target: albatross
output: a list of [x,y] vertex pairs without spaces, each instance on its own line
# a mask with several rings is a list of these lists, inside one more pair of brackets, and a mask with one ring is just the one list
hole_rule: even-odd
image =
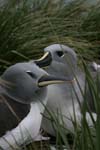
[[[48,133],[54,136],[56,135],[56,133],[54,129],[54,125],[50,118],[51,118],[50,113],[48,113],[48,111],[56,115],[60,114],[61,117],[63,117],[63,124],[66,128],[72,132],[74,131],[73,121],[75,121],[75,117],[76,115],[76,120],[79,125],[81,125],[82,114],[81,113],[80,104],[83,104],[83,97],[82,92],[84,92],[85,84],[85,75],[83,71],[78,67],[77,62],[77,56],[74,50],[71,48],[65,45],[59,44],[54,44],[44,48],[44,56],[34,62],[41,67],[45,69],[48,73],[56,76],[57,77],[67,77],[68,81],[70,81],[65,84],[57,85],[58,84],[48,86],[48,92],[47,97],[48,101],[46,106],[47,108],[44,113],[42,124],[43,129]],[[88,112],[87,112],[86,116],[88,124],[91,126],[93,123],[90,116]],[[94,111],[93,116],[95,121],[96,119],[96,115]],[[95,64],[95,67],[93,66],[95,68],[97,67]],[[81,86],[81,91],[80,89]],[[80,84],[80,88],[79,86]],[[77,97],[78,95],[78,99]],[[79,98],[79,102],[78,100]]]
[[31,141],[37,140],[38,138],[42,138],[39,133],[41,124],[42,117],[41,113],[43,113],[44,109],[44,105],[46,105],[47,99],[46,95],[47,95],[47,86],[50,84],[60,83],[65,81],[65,79],[63,78],[58,78],[54,76],[50,75],[46,72],[38,67],[35,63],[26,62],[24,63],[18,63],[9,67],[2,75],[0,81],[1,79],[0,86],[0,147],[4,150],[20,149],[20,145],[21,146],[30,142]]

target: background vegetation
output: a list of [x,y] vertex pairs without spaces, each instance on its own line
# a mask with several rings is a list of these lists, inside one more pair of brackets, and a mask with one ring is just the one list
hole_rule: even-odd
[[94,59],[98,60],[100,57],[99,47],[100,35],[100,18],[99,20],[100,12],[100,5],[99,1],[96,5],[87,5],[86,0],[76,0],[72,2],[65,5],[63,1],[59,1],[58,3],[53,3],[53,1],[47,0],[35,0],[31,1],[29,0],[20,2],[15,0],[11,1],[7,0],[9,1],[5,5],[1,5],[0,14],[0,71],[4,70],[5,67],[10,65],[15,62],[22,61],[39,57],[43,52],[43,48],[51,44],[56,43],[63,43],[68,45],[72,47],[86,59],[90,61]]
[[[21,1],[12,0],[14,1],[9,1],[4,4],[0,6],[0,65],[0,73],[2,73],[8,66],[17,62],[22,61],[39,58],[43,53],[43,49],[47,46],[54,43],[62,43],[70,46],[74,48],[78,55],[82,57],[87,61],[94,61],[100,62],[100,1],[94,5],[87,5],[86,0],[76,0],[72,2],[65,5],[64,1],[59,1],[58,3],[54,3],[50,0],[33,0]],[[82,130],[81,131],[75,127],[75,134],[71,133],[67,141],[66,135],[61,125],[60,127],[59,122],[55,118],[54,120],[58,127],[58,137],[55,141],[56,148],[62,150],[64,149],[64,146],[69,149],[76,150],[100,150],[99,138],[100,136],[99,119],[98,119],[94,129],[91,130],[88,126],[85,119],[83,122]],[[100,99],[98,95],[98,86],[92,81],[91,76],[86,68],[84,64],[85,71],[87,74],[87,80],[92,89],[93,94],[96,105]],[[34,144],[28,147],[34,147],[28,149],[39,149],[41,148],[36,148]],[[50,149],[48,142],[46,145],[46,150]],[[43,143],[42,149],[45,147]],[[96,110],[98,111],[100,107]],[[39,146],[42,144],[38,145]]]

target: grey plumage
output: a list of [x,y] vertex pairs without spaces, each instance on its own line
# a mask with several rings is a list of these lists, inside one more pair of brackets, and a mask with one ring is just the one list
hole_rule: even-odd
[[[94,85],[97,91],[100,89],[100,65],[95,62],[91,62],[88,66],[88,70],[90,74],[91,77],[89,78],[94,81],[91,82],[94,84]],[[93,92],[94,94],[93,90],[92,92],[93,88],[91,88],[89,84],[87,82],[86,91],[85,89],[86,93],[85,96],[86,94],[86,99],[88,103],[88,108],[89,106],[90,111],[96,113],[96,106],[94,100],[95,102],[95,96],[93,96]]]
[[[79,99],[81,104],[83,103],[83,98],[82,94],[78,85],[78,82],[79,82],[82,91],[84,92],[85,82],[85,74],[78,68],[77,63],[77,56],[74,50],[70,48],[67,46],[59,44],[54,44],[45,48],[44,51],[49,54],[49,57],[51,54],[51,61],[50,61],[48,66],[44,69],[49,73],[60,77],[62,76],[66,77],[69,81],[70,82],[65,84],[59,85],[50,85],[48,88],[48,94],[47,96],[48,100],[47,107],[49,110],[50,111],[57,114],[57,111],[59,111],[62,113],[65,126],[70,130],[73,131],[73,125],[71,119],[75,120],[74,119],[73,105],[74,103],[74,106],[77,122],[80,124],[82,117],[80,108],[79,103],[75,94],[76,93]],[[55,133],[49,120],[45,118],[43,118],[42,127],[48,132],[53,135],[55,135]],[[48,59],[46,55],[46,53],[43,58],[44,59],[36,60],[36,63],[38,63],[38,65],[45,67],[46,62]],[[88,122],[91,126],[92,122],[91,119],[88,113],[87,118],[90,121]],[[48,112],[45,111],[44,113],[48,118],[50,117],[48,113]],[[96,116],[94,113],[94,117],[96,120]]]
[[30,142],[30,140],[37,140],[38,136],[42,138],[43,137],[39,136],[39,131],[41,123],[42,117],[41,113],[43,113],[44,109],[44,105],[46,104],[47,98],[46,99],[47,90],[46,86],[50,84],[57,83],[55,82],[62,81],[62,83],[64,79],[60,80],[61,78],[59,80],[55,79],[55,77],[48,75],[45,71],[41,69],[34,63],[17,63],[6,70],[1,77],[2,81],[0,87],[0,96],[1,94],[0,101],[0,138],[0,146],[5,150],[9,150],[13,148],[17,148],[25,143],[26,143]]

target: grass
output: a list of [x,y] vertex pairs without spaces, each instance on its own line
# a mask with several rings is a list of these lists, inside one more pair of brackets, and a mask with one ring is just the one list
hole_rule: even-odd
[[[14,0],[13,2],[9,2],[0,8],[0,74],[9,66],[17,62],[22,61],[27,61],[31,59],[39,58],[42,54],[45,47],[51,44],[56,43],[60,43],[68,45],[74,48],[80,59],[80,55],[84,60],[89,61],[95,60],[99,63],[100,55],[100,18],[99,20],[100,12],[100,0],[95,6],[91,6],[87,5],[86,0],[76,0],[66,5],[63,4],[63,0],[56,5],[50,0],[34,0],[31,6],[29,0],[25,1],[16,4]],[[99,87],[100,85],[97,77],[97,82],[94,82],[85,64],[83,65],[85,74],[86,72],[87,81],[89,89],[92,94],[93,98],[94,106],[98,115],[96,123],[94,123],[94,128],[89,127],[85,118],[86,112],[88,108],[86,103],[83,113],[83,117],[81,130],[74,121],[75,133],[70,133],[71,140],[67,137],[64,129],[62,116],[61,114],[62,125],[59,121],[59,117],[57,117],[53,114],[50,114],[52,119],[54,122],[57,134],[55,142],[56,148],[60,150],[64,150],[63,145],[68,149],[74,150],[100,150],[100,146],[99,142],[100,136],[100,128],[99,111],[100,106],[99,102],[100,100]],[[31,144],[34,146],[29,145],[27,150],[38,149],[44,149],[44,144],[40,143],[35,145],[35,143]],[[48,142],[46,145],[46,150],[51,148]],[[92,120],[93,118],[91,111],[90,113]],[[84,93],[84,98],[86,98],[86,93]],[[39,146],[41,148],[36,148]]]
[[[43,48],[53,43],[63,43],[75,48],[76,51],[81,53],[84,57],[85,59],[90,60],[94,58],[95,59],[100,59],[96,57],[98,57],[99,49],[99,19],[95,17],[100,15],[99,14],[99,5],[95,6],[94,7],[94,8],[85,5],[83,0],[76,1],[72,3],[69,3],[69,5],[63,5],[63,3],[58,3],[58,5],[54,5],[50,2],[52,1],[46,0],[44,3],[44,0],[33,0],[33,5],[31,9],[25,3],[21,5],[22,4],[16,6],[14,2],[12,5],[12,3],[4,7],[0,12],[0,44],[0,55],[1,69],[12,64],[19,61],[22,61],[39,57],[43,52]],[[98,25],[96,28],[95,24],[97,24],[98,21]],[[90,24],[88,23],[91,22]]]
[[[56,133],[56,138],[55,145],[56,149],[63,150],[63,149],[74,150],[81,150],[79,149],[86,150],[98,150],[100,149],[99,144],[100,134],[99,130],[100,126],[99,118],[100,104],[98,104],[100,100],[100,97],[99,90],[98,86],[100,86],[100,80],[97,74],[97,81],[99,82],[94,81],[93,77],[91,76],[90,72],[87,67],[87,63],[83,63],[84,69],[85,74],[86,72],[86,82],[87,80],[86,88],[88,85],[89,94],[92,96],[87,95],[87,87],[86,90],[83,94],[84,103],[81,108],[82,116],[81,125],[78,121],[78,124],[76,120],[76,114],[74,120],[75,121],[71,120],[73,124],[74,128],[74,132],[67,129],[68,128],[64,126],[64,124],[63,120],[65,116],[62,115],[61,112],[54,113],[49,110],[47,110],[49,114],[49,118],[48,119],[52,122],[54,129]],[[95,121],[95,115],[93,112],[92,114],[89,106],[91,106],[86,102],[89,102],[88,97],[88,96],[93,98],[94,108],[94,109],[97,114],[97,121]],[[90,119],[94,122],[92,124],[88,122],[88,116],[89,115],[90,115]],[[88,111],[88,115],[87,114]]]

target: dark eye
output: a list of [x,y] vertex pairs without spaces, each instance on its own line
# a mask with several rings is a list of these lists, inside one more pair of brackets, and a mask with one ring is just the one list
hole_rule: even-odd
[[29,70],[25,72],[33,78],[36,78],[36,75],[32,72]]
[[64,55],[63,51],[57,51],[56,54],[60,57],[62,57]]

